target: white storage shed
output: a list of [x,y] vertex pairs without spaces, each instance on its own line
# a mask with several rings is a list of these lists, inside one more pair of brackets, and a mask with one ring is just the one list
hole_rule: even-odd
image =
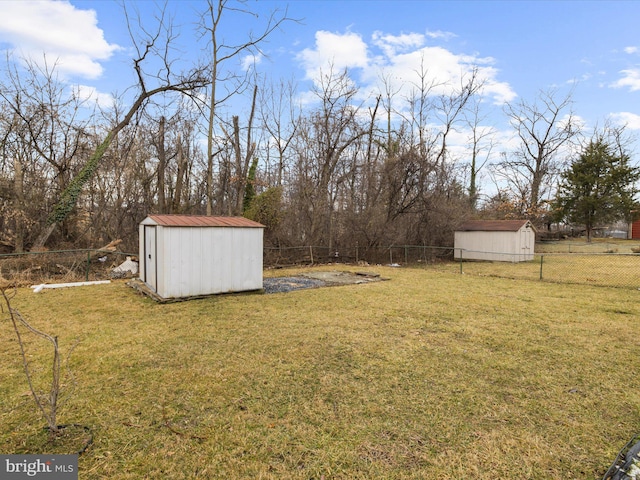
[[466,222],[457,229],[454,234],[455,258],[465,259],[514,262],[529,261],[534,259],[535,239],[535,229],[529,220],[475,220]]
[[221,293],[259,290],[263,288],[263,225],[242,217],[226,217],[179,215],[150,215],[142,221],[139,227],[140,278],[155,294],[164,299],[200,296]]

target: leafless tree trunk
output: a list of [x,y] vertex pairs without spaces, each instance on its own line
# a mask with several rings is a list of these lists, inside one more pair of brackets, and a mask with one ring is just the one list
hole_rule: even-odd
[[16,154],[14,161],[14,192],[17,208],[15,215],[15,252],[20,253],[24,251],[24,217],[23,219],[25,202],[24,193],[24,175],[21,160]]
[[456,124],[464,113],[467,106],[470,101],[482,86],[478,80],[477,71],[475,68],[468,77],[463,76],[460,80],[460,88],[447,95],[440,95],[435,109],[435,115],[441,125],[439,134],[440,140],[440,147],[435,158],[437,163],[441,168],[447,159],[448,150],[447,145],[448,137],[455,128]]
[[480,111],[480,102],[475,102],[469,112],[469,114],[466,118],[466,123],[471,132],[469,141],[470,147],[469,181],[468,192],[472,211],[477,208],[479,194],[478,181],[478,175],[488,162],[494,146],[493,135],[493,129],[482,124],[486,117],[481,116]]
[[[223,148],[216,148],[216,131],[217,107],[222,104],[245,88],[248,77],[247,73],[239,75],[232,69],[228,71],[224,70],[225,65],[231,60],[244,53],[253,54],[257,53],[260,44],[287,20],[286,12],[281,16],[277,10],[270,15],[259,34],[255,35],[249,32],[247,41],[234,45],[226,43],[220,38],[221,21],[227,13],[242,14],[242,18],[247,18],[253,15],[249,10],[235,6],[227,0],[207,0],[207,11],[202,15],[201,29],[209,39],[211,51],[211,66],[210,89],[207,107],[207,171],[206,175],[207,199],[207,215],[212,215],[214,208],[214,157],[222,152]],[[224,92],[220,93],[223,86]]]
[[182,195],[185,183],[185,177],[187,173],[187,167],[186,158],[183,151],[181,134],[178,134],[177,139],[177,171],[175,189],[172,205],[172,213],[181,213]]
[[315,93],[321,103],[319,110],[313,114],[310,127],[315,149],[313,153],[318,162],[315,171],[314,211],[311,220],[311,239],[321,244],[326,242],[331,252],[334,243],[333,228],[334,201],[340,184],[344,181],[344,177],[335,175],[341,162],[345,160],[344,154],[358,139],[367,134],[367,129],[361,129],[358,120],[359,106],[352,104],[357,91],[349,80],[346,71],[339,74],[331,71],[325,75]]
[[504,156],[502,161],[494,165],[494,172],[518,195],[526,194],[523,214],[538,224],[545,212],[543,201],[550,192],[559,171],[558,156],[579,131],[571,109],[571,93],[560,100],[556,100],[556,91],[540,92],[537,102],[530,103],[525,101],[507,105],[506,111],[520,143],[519,149]]
[[[25,170],[27,166],[29,146],[29,140],[25,138],[25,133],[18,116],[10,111],[0,111],[0,181],[4,184],[0,192],[0,205],[4,222],[4,227],[0,236],[0,241],[3,245],[13,247],[14,251],[18,253],[23,252],[25,247],[25,237],[27,230],[27,219],[29,215],[28,206],[25,196]],[[37,195],[42,192],[33,192]]]
[[256,145],[252,138],[253,122],[255,113],[256,101],[258,88],[256,84],[253,94],[251,110],[246,131],[245,147],[243,155],[241,144],[239,120],[238,116],[233,116],[233,132],[230,141],[233,148],[235,161],[235,171],[234,175],[235,185],[235,205],[230,213],[234,215],[241,215],[243,210],[243,202],[245,191],[247,184],[247,176],[250,162],[254,155],[256,150]]
[[167,162],[165,144],[165,126],[166,120],[163,115],[160,119],[157,140],[157,152],[158,156],[157,177],[158,213],[162,214],[166,213],[165,180],[166,168]]
[[274,183],[278,187],[283,186],[283,177],[286,166],[286,154],[299,128],[300,113],[294,104],[295,98],[295,88],[291,83],[285,84],[281,82],[277,88],[272,85],[262,90],[260,108],[262,128],[268,133],[271,138],[267,140],[268,147],[275,145],[277,152],[277,163]]

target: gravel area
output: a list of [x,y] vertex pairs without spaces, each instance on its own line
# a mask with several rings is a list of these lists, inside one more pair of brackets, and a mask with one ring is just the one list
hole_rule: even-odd
[[263,278],[263,288],[265,294],[288,292],[301,289],[321,287],[326,285],[326,282],[322,280],[303,277],[280,277],[276,278]]
[[298,276],[267,278],[263,278],[263,287],[265,294],[274,293],[287,292],[295,290],[328,286],[345,285],[352,285],[379,281],[383,280],[378,274],[366,272],[344,272],[328,271],[326,272],[310,272],[302,274]]

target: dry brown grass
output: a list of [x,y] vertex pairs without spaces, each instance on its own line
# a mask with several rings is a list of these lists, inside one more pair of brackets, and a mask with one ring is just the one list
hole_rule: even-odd
[[[59,419],[91,426],[96,442],[80,459],[80,479],[196,478],[333,479],[501,479],[600,478],[624,443],[640,429],[640,395],[635,378],[640,361],[637,320],[640,310],[637,291],[510,280],[417,269],[371,269],[392,280],[373,284],[303,290],[284,294],[220,296],[198,301],[161,305],[139,296],[123,284],[47,291],[37,295],[22,289],[14,303],[35,325],[59,335],[63,350],[77,339],[81,340],[70,359],[77,386]],[[5,453],[50,452],[38,415],[30,401],[11,332],[5,320],[0,325],[0,448]],[[39,352],[31,347],[34,362],[42,360]],[[267,274],[289,275],[297,271],[280,271]]]

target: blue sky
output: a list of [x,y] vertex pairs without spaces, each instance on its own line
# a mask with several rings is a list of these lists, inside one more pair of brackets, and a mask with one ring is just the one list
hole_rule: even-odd
[[[630,131],[640,132],[640,1],[517,1],[486,1],[294,0],[287,2],[272,0],[250,0],[245,7],[259,14],[256,19],[229,16],[229,23],[224,23],[225,35],[245,34],[248,28],[256,29],[272,10],[288,8],[288,15],[301,21],[285,23],[262,47],[267,57],[257,59],[257,71],[273,78],[296,78],[301,92],[311,87],[314,76],[331,62],[337,67],[350,69],[350,75],[367,96],[379,81],[380,72],[405,79],[419,68],[420,58],[440,81],[453,81],[475,65],[479,67],[485,86],[484,97],[493,127],[507,131],[506,119],[499,114],[505,101],[533,101],[540,90],[555,89],[561,97],[573,89],[574,112],[589,129],[607,119],[615,123],[626,123]],[[70,85],[79,85],[104,99],[111,93],[122,92],[134,83],[131,65],[132,51],[120,4],[111,0],[0,1],[0,48],[39,60],[45,51],[49,60],[57,59],[59,72]],[[206,2],[168,0],[167,10],[179,27],[180,58],[186,62],[202,56],[202,46],[194,32],[197,13],[204,10]],[[130,0],[126,2],[130,11],[138,10],[149,19],[158,12],[158,2]]]

